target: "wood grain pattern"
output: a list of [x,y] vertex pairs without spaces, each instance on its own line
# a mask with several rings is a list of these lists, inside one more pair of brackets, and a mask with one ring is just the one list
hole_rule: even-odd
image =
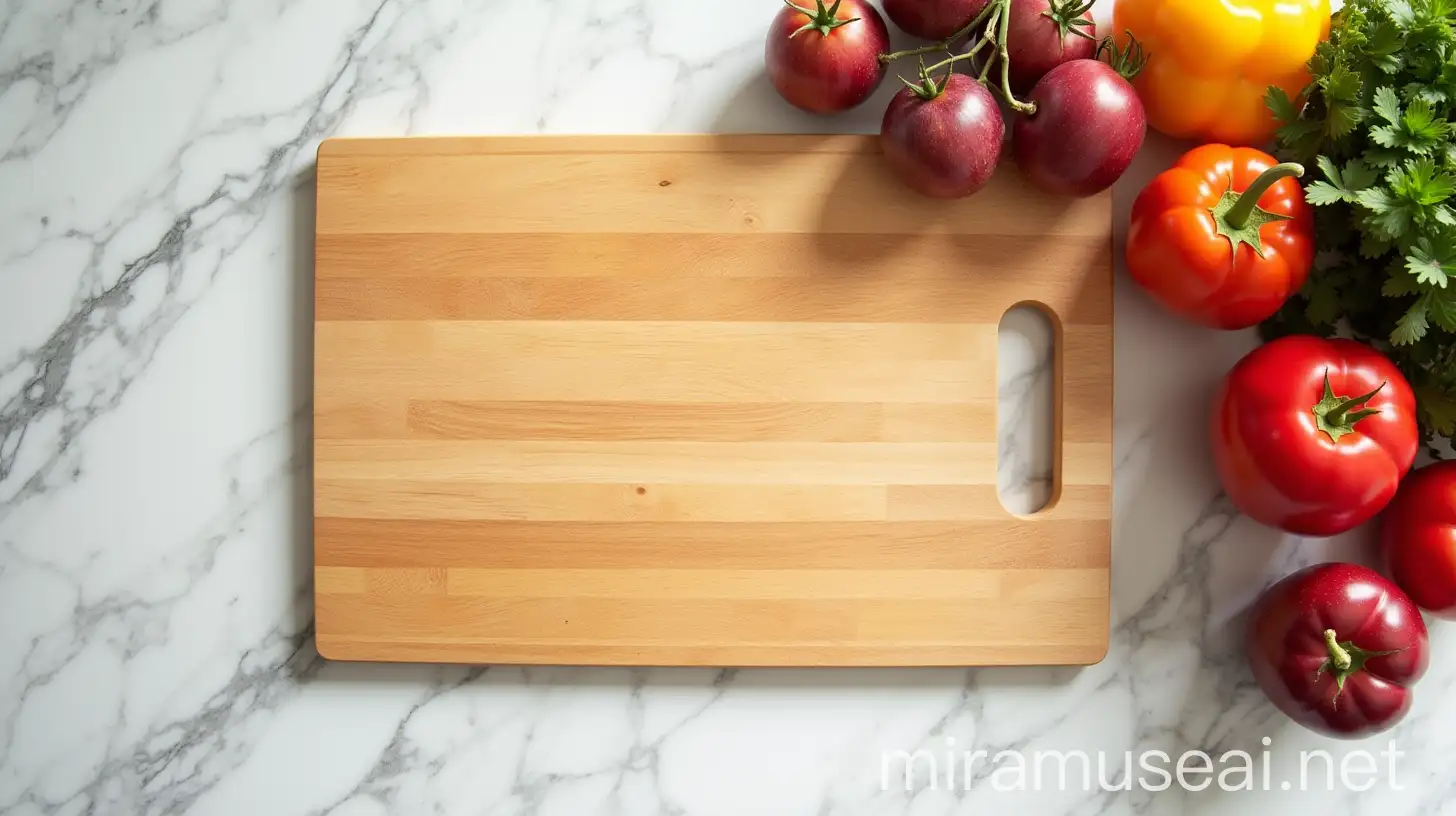
[[[328,140],[319,148],[315,344],[315,563],[318,649],[333,659],[486,663],[767,666],[1082,664],[1099,661],[1107,646],[1111,515],[1112,285],[1110,196],[1062,201],[1034,192],[1006,167],[980,195],[951,204],[916,197],[891,178],[871,136],[685,136]],[[1046,309],[1057,337],[1056,485],[1050,506],[1028,518],[1007,513],[997,496],[996,331],[1005,312],[1022,303]]]

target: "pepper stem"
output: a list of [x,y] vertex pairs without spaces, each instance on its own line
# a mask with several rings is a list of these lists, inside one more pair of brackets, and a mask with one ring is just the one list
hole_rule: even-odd
[[1332,629],[1326,629],[1323,634],[1330,656],[1330,662],[1333,669],[1337,672],[1348,672],[1353,664],[1350,654],[1339,644],[1336,631]]
[[1324,672],[1329,672],[1335,680],[1336,689],[1330,701],[1332,707],[1337,709],[1347,679],[1363,669],[1369,660],[1398,653],[1409,647],[1394,650],[1378,651],[1371,651],[1360,648],[1351,641],[1340,643],[1335,630],[1325,629],[1323,635],[1329,658],[1322,663],[1315,673],[1316,681]]
[[1224,220],[1235,229],[1243,229],[1248,223],[1264,193],[1277,182],[1285,178],[1302,176],[1304,172],[1303,166],[1297,163],[1287,162],[1268,168],[1238,196],[1238,201],[1224,213]]

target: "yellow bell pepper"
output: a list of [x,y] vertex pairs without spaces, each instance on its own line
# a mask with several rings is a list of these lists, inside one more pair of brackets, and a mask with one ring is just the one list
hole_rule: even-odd
[[1269,86],[1278,86],[1295,99],[1311,80],[1306,66],[1318,43],[1329,36],[1331,12],[1329,0],[1116,0],[1113,23],[1119,42],[1125,44],[1130,33],[1145,46],[1150,62],[1134,81],[1152,127],[1170,136],[1235,145],[1260,145],[1271,139],[1278,126],[1264,100]]

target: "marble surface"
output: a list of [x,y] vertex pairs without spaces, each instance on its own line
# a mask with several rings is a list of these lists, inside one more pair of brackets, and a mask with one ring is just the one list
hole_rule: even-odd
[[[1434,662],[1409,720],[1387,735],[1358,744],[1331,741],[1297,729],[1264,702],[1240,656],[1239,613],[1264,585],[1304,562],[1361,556],[1363,534],[1326,542],[1285,538],[1241,518],[1220,495],[1206,456],[1202,422],[1217,379],[1254,338],[1188,328],[1162,315],[1123,277],[1118,280],[1114,622],[1108,659],[1084,670],[725,671],[475,668],[333,664],[318,657],[310,637],[309,400],[312,160],[319,139],[336,134],[875,130],[890,87],[858,112],[830,121],[796,113],[773,97],[761,74],[762,37],[776,0],[707,4],[670,0],[94,0],[0,1],[0,815],[63,814],[876,814],[1039,814],[1456,813],[1450,754],[1456,747],[1456,635],[1436,625]],[[1006,486],[1024,502],[1044,488],[1043,401],[1031,395],[1047,370],[1034,323],[1013,319],[1004,342]],[[1134,751],[1267,754],[1273,777],[1253,791],[1150,789]],[[1300,750],[1391,751],[1399,761],[1367,791],[1327,782],[1320,762],[1299,792]],[[1138,779],[1131,791],[1084,785],[1000,774],[1044,751],[1103,753],[1109,783]],[[917,750],[988,753],[965,779],[882,779],[886,755]],[[1154,139],[1117,192],[1119,211],[1179,146]]]

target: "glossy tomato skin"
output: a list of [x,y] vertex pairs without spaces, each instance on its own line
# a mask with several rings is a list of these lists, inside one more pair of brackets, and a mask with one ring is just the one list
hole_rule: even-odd
[[[1247,656],[1254,676],[1269,699],[1290,718],[1315,732],[1346,739],[1366,737],[1391,728],[1408,712],[1412,702],[1412,686],[1424,675],[1429,663],[1428,634],[1417,607],[1395,585],[1370,568],[1348,563],[1325,563],[1306,568],[1282,579],[1257,600],[1249,616],[1246,637]],[[1334,674],[1328,670],[1329,650],[1323,633],[1333,629],[1338,641],[1372,653],[1389,652],[1371,657],[1338,688]]]
[[893,24],[914,37],[931,40],[945,40],[974,20],[990,0],[883,0],[885,13]]
[[1456,461],[1442,461],[1418,470],[1403,482],[1393,502],[1388,506],[1381,519],[1381,546],[1386,572],[1419,607],[1442,618],[1456,621]]
[[[1070,30],[1064,37],[1057,22],[1046,15],[1050,8],[1050,0],[1011,0],[1006,43],[1009,57],[1009,76],[1013,90],[1019,94],[1024,93],[1051,71],[1060,65],[1076,60],[1093,60],[1096,50],[1096,26],[1077,27],[1090,36],[1082,36]],[[1089,11],[1080,16],[1086,21],[1093,21]],[[1129,93],[1137,98],[1129,83]]]
[[891,165],[906,184],[924,195],[937,198],[958,198],[970,195],[982,188],[992,177],[999,161],[1005,137],[1005,127],[997,101],[980,83],[961,73],[948,76],[942,93],[929,101],[923,100],[907,87],[892,99],[882,122],[881,143]]
[[1259,197],[1258,207],[1289,219],[1266,224],[1259,231],[1264,255],[1246,243],[1236,246],[1217,232],[1211,211],[1226,191],[1244,192],[1261,173],[1278,163],[1272,156],[1254,149],[1211,144],[1192,149],[1143,189],[1133,204],[1126,246],[1126,260],[1130,276],[1169,311],[1211,328],[1230,330],[1252,327],[1272,316],[1305,282],[1314,257],[1313,212],[1297,179],[1283,178]]
[[1090,196],[1108,188],[1124,174],[1143,145],[1146,132],[1146,119],[1142,105],[1131,84],[1105,63],[1090,59],[1062,63],[1044,76],[1025,100],[1034,103],[1037,111],[1031,116],[1015,115],[1012,128],[1012,150],[1021,172],[1037,187],[1052,194],[1081,197]]
[[879,12],[865,0],[842,0],[837,16],[841,20],[859,19],[833,29],[826,35],[814,29],[799,31],[812,18],[786,5],[775,16],[766,41],[765,61],[771,83],[783,98],[800,109],[816,114],[832,114],[852,109],[865,101],[878,88],[887,71],[877,58],[891,49],[888,28]]
[[[1297,335],[1281,338],[1254,350],[1234,366],[1222,383],[1211,418],[1211,437],[1214,462],[1225,492],[1240,510],[1258,522],[1303,536],[1331,536],[1345,532],[1374,518],[1393,499],[1400,481],[1411,470],[1419,445],[1414,394],[1404,377],[1390,360],[1368,346],[1349,340]],[[1336,440],[1317,427],[1313,408],[1322,401],[1326,373],[1335,395],[1352,398],[1382,389],[1364,405],[1380,412],[1358,420],[1352,431]]]

